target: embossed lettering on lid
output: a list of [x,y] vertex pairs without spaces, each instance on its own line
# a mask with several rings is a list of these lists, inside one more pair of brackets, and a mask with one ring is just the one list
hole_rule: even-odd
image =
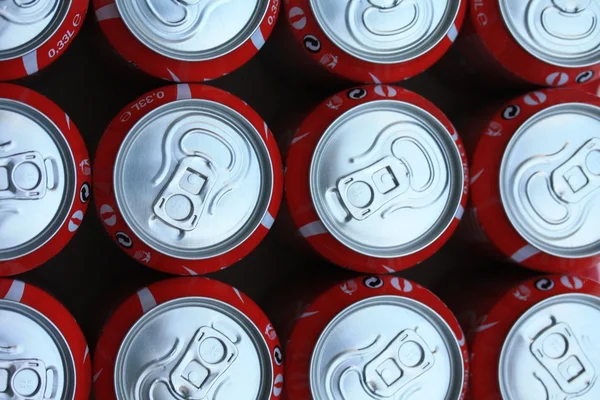
[[426,53],[444,38],[452,28],[462,0],[359,0],[355,1],[341,0],[310,0],[311,7],[320,26],[326,34],[338,47],[355,57],[369,62],[387,64],[404,62]]
[[538,113],[524,123],[514,135],[504,154],[500,174],[500,186],[503,205],[513,226],[529,243],[545,252],[567,258],[585,257],[600,254],[600,231],[597,226],[600,215],[600,107],[572,103],[552,107]]
[[524,49],[537,58],[554,65],[569,67],[582,67],[600,63],[600,3],[596,0],[533,0],[525,2],[521,0],[501,0],[499,2],[503,17],[507,26],[517,41]]
[[117,7],[127,27],[142,43],[154,51],[170,58],[189,61],[199,61],[220,57],[234,50],[248,40],[258,28],[269,6],[269,0],[116,0]]

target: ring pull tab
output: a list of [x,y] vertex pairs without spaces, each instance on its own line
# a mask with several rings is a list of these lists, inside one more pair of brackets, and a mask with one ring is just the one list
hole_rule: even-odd
[[[0,200],[35,200],[42,199],[46,194],[48,186],[54,188],[54,182],[50,182],[54,180],[52,170],[48,174],[45,161],[40,153],[33,151],[17,154],[4,158],[0,158]],[[48,177],[53,177],[49,181]]]
[[11,361],[0,360],[0,399],[21,400],[38,400],[51,399],[51,397],[45,397],[46,392],[52,394],[52,390],[48,391],[48,382],[46,372],[46,366],[42,361],[34,359],[24,359],[22,360],[9,360]]
[[[588,46],[595,46],[597,37],[600,32],[600,27],[598,20],[600,9],[589,0],[539,0],[538,5],[529,7],[528,16],[529,26],[534,27],[537,32],[541,35],[540,39],[544,40],[555,45],[581,45],[585,47],[584,49],[572,49],[575,51],[580,52],[587,49]],[[550,3],[549,7],[546,3]]]
[[217,181],[217,172],[213,165],[206,158],[198,156],[189,156],[181,159],[175,171],[153,204],[153,210],[156,216],[166,223],[183,231],[191,231],[196,229],[209,197]]
[[3,18],[10,22],[21,25],[29,25],[41,21],[57,10],[60,1],[56,0],[0,0],[0,18]]
[[552,325],[538,333],[530,347],[531,352],[537,360],[550,374],[564,393],[570,395],[582,395],[593,387],[596,380],[595,369],[589,359],[583,351],[572,329],[566,323],[558,323],[554,320]]
[[227,370],[237,359],[239,351],[234,343],[227,337],[215,329],[208,327],[201,327],[195,335],[186,351],[171,373],[170,381],[178,396],[192,400],[201,400],[205,398],[212,388],[223,376]]
[[551,185],[558,198],[567,203],[578,203],[600,188],[600,138],[592,138],[573,154],[573,156],[551,173]]

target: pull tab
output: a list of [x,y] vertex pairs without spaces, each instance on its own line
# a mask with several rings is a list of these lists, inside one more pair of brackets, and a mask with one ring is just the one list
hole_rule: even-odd
[[0,399],[21,400],[43,400],[46,387],[46,369],[45,365],[41,360],[14,360],[8,361],[0,360]]
[[552,0],[553,5],[564,13],[575,14],[579,13],[584,11],[590,6],[591,0]]
[[551,375],[564,393],[572,395],[581,395],[593,387],[596,378],[594,367],[588,358],[583,352],[571,328],[566,323],[556,323],[539,333],[530,346],[531,352],[538,361]]
[[183,231],[191,231],[196,228],[206,205],[206,201],[213,189],[217,179],[216,171],[209,161],[204,158],[196,156],[191,156],[182,159],[174,173],[154,203],[153,208],[154,213],[162,220],[168,224]]
[[391,397],[411,381],[424,374],[432,368],[435,362],[433,354],[429,349],[424,340],[413,330],[408,329],[402,332],[375,358],[366,364],[364,371],[364,377],[367,388],[375,395],[385,397]]
[[137,9],[135,14],[140,13],[138,18],[144,20],[147,26],[153,33],[163,39],[172,42],[178,42],[186,40],[198,33],[198,29],[204,19],[209,17],[215,6],[216,6],[227,0],[144,0],[137,3],[146,3]]
[[56,0],[0,0],[0,17],[16,24],[27,25],[41,21],[56,10],[60,2]]
[[32,150],[31,152],[22,153],[4,158],[0,158],[0,200],[35,200],[43,198],[46,194],[47,188],[47,173],[45,163],[41,154]]
[[552,172],[551,179],[552,188],[558,197],[562,200],[568,203],[578,203],[600,187],[600,138],[593,138],[585,143],[574,155],[558,168]]
[[185,399],[196,400],[204,399],[213,386],[223,375],[236,359],[239,352],[234,343],[224,335],[210,327],[202,327],[195,335],[183,357],[172,372],[170,376],[171,383],[177,394]]

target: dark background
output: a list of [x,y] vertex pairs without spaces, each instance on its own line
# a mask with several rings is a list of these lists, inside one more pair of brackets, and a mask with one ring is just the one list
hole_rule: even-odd
[[[55,296],[70,310],[79,322],[93,351],[102,328],[112,311],[127,297],[147,284],[169,277],[145,267],[125,255],[106,233],[92,202],[84,221],[74,238],[59,255],[41,267],[18,278],[41,287]],[[148,76],[131,68],[111,52],[90,11],[82,30],[66,53],[52,65],[35,76],[16,82],[46,95],[67,112],[78,127],[93,158],[104,129],[123,107],[147,91],[169,83]],[[297,61],[289,57],[290,45],[296,44],[284,41],[281,17],[276,31],[261,53],[241,69],[210,84],[229,91],[243,99],[260,113],[283,143],[287,131],[320,101],[353,84],[330,77],[317,79],[299,71]],[[264,242],[248,257],[232,267],[208,276],[235,286],[253,298],[267,313],[280,331],[284,331],[292,318],[287,306],[309,292],[322,289],[354,274],[303,253],[291,243],[279,220]],[[476,116],[484,106],[506,99],[508,94],[500,94],[454,78],[452,63],[445,61],[419,77],[406,81],[402,85],[428,98],[446,113],[462,133],[478,123]],[[491,272],[511,268],[489,259],[475,247],[466,245],[454,237],[436,256],[417,266],[398,275],[415,280],[450,300],[459,292],[466,293],[465,282],[473,277],[473,271],[484,271],[484,277]]]

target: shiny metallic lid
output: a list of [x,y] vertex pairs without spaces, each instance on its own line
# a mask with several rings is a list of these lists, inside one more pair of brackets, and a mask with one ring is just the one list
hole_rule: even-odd
[[0,61],[20,57],[36,49],[46,42],[56,31],[62,23],[70,7],[71,0],[0,0]]
[[312,394],[315,399],[358,400],[382,399],[441,400],[456,400],[461,397],[464,373],[464,366],[460,346],[451,329],[441,317],[426,305],[404,297],[392,296],[380,296],[356,302],[336,316],[322,332],[312,355],[310,371],[310,382]]
[[114,185],[117,202],[127,224],[147,245],[164,254],[183,259],[203,259],[217,256],[237,247],[255,231],[266,214],[273,189],[273,173],[267,148],[259,133],[244,117],[229,107],[210,101],[194,99],[171,102],[149,113],[131,129],[120,148],[114,168]]
[[581,294],[569,294],[552,297],[534,306],[523,315],[513,327],[505,341],[500,358],[499,379],[503,400],[560,399],[596,400],[600,397],[600,385],[597,380],[600,373],[600,298]]
[[57,328],[44,316],[35,310],[20,303],[0,299],[0,400],[70,400],[74,398],[76,384],[74,360],[65,339]]
[[268,9],[269,0],[115,0],[120,14],[127,27],[137,39],[150,49],[169,58],[187,61],[201,61],[220,57],[234,50],[246,42],[259,27]]
[[359,0],[355,1],[341,0],[310,0],[310,4],[318,24],[332,42],[345,52],[359,59],[369,62],[381,64],[401,63],[418,57],[428,52],[453,30],[457,31],[454,22],[459,12],[461,0]]
[[524,2],[523,0],[500,0],[499,4],[505,23],[516,40],[525,50],[535,57],[553,65],[576,68],[600,63],[600,3],[596,0],[532,0]]
[[502,201],[506,212],[513,226],[530,244],[547,253],[566,258],[585,257],[600,254],[600,231],[598,224],[600,217],[600,107],[577,103],[569,103],[548,108],[536,114],[524,123],[513,136],[504,154],[500,172],[500,188]]
[[313,202],[319,216],[328,230],[344,245],[360,253],[381,258],[399,257],[419,251],[434,242],[448,227],[460,206],[464,177],[459,151],[451,135],[439,121],[425,110],[404,102],[383,100],[366,103],[349,110],[332,123],[321,138],[313,155],[310,174],[310,185]]
[[121,345],[116,361],[115,372],[115,388],[118,400],[167,400],[184,399],[195,400],[212,399],[267,400],[270,395],[273,374],[268,347],[258,328],[242,313],[228,304],[209,298],[191,297],[178,299],[159,305],[147,313],[133,326]]
[[59,129],[48,118],[38,111],[23,103],[0,98],[0,261],[10,260],[31,253],[43,245],[54,236],[66,219],[76,193],[76,176],[75,163],[69,145]]

